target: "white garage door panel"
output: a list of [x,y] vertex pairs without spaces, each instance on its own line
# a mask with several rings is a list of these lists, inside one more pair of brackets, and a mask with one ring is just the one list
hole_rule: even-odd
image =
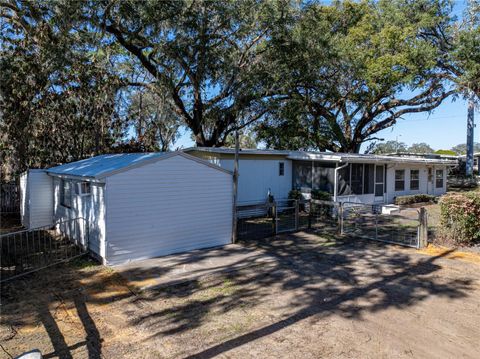
[[230,243],[232,226],[232,179],[231,175],[180,156],[176,156],[118,174],[107,178],[107,263],[117,264],[132,260],[147,258],[201,248],[222,245]]

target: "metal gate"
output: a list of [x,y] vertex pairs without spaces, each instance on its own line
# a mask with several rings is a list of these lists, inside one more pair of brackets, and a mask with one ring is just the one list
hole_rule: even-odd
[[276,232],[277,233],[281,233],[295,231],[298,229],[298,204],[297,200],[288,199],[286,200],[282,200],[276,201],[275,206]]
[[312,229],[317,232],[329,235],[348,236],[352,238],[363,238],[417,248],[426,246],[428,239],[428,233],[427,214],[425,208],[400,208],[396,209],[378,205],[344,202],[337,202],[316,200],[302,201],[290,199],[281,200],[270,203],[244,204],[237,207],[237,238],[244,240],[266,238],[281,233]]
[[389,243],[418,248],[425,246],[427,241],[425,231],[427,227],[426,218],[426,213],[424,209],[406,208],[400,208],[390,213],[382,213],[382,206],[347,202],[341,204],[342,213],[340,234],[355,237],[359,237]]
[[88,250],[89,229],[85,218],[77,218],[59,222],[49,226],[40,227],[6,234],[0,236],[0,265],[1,273],[0,282],[4,282],[35,271],[63,262],[67,261],[85,254]]

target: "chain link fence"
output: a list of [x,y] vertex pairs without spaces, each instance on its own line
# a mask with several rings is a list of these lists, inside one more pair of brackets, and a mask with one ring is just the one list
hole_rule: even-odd
[[303,230],[313,230],[320,233],[364,238],[418,248],[425,246],[427,239],[426,211],[422,209],[385,207],[381,205],[376,205],[345,202],[337,202],[316,200],[302,201],[290,199],[286,200],[280,200],[270,203],[261,203],[237,206],[238,229],[237,238],[242,240],[266,238],[282,233]]
[[59,222],[51,226],[47,226],[0,235],[0,282],[4,282],[35,271],[78,257],[87,253],[88,247],[88,224],[84,218],[77,218]]
[[343,216],[341,226],[341,233],[350,236],[354,236],[407,246],[418,248],[422,245],[420,243],[421,233],[421,221],[420,210],[412,208],[399,208],[392,211],[389,210],[385,211],[383,206],[353,203],[344,202],[342,205]]

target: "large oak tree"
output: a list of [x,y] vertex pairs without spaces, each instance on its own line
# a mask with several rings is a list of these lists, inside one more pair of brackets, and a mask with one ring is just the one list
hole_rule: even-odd
[[182,1],[104,1],[102,7],[95,10],[96,16],[90,26],[100,25],[123,50],[135,73],[142,78],[143,85],[160,92],[166,92],[171,97],[178,115],[192,132],[197,146],[220,146],[224,144],[229,134],[236,129],[245,127],[255,122],[266,113],[265,100],[279,95],[275,82],[270,79],[270,65],[268,61],[269,40],[279,28],[286,25],[292,9],[288,2],[247,0],[241,1]]
[[373,140],[378,132],[392,126],[406,114],[433,110],[446,98],[455,92],[445,79],[437,61],[440,51],[436,45],[424,38],[425,31],[432,28],[444,29],[451,25],[450,5],[441,1],[422,0],[413,2],[397,0],[374,2],[336,2],[331,5],[313,4],[306,7],[301,18],[279,44],[278,68],[284,73],[284,89],[289,95],[290,101],[276,106],[270,117],[259,127],[260,137],[271,147],[296,147],[295,143],[302,143],[303,147],[346,152],[359,152],[362,143]]

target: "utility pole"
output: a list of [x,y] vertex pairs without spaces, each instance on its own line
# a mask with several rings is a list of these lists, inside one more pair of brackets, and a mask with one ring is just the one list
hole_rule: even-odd
[[[473,176],[474,157],[474,104],[475,96],[473,91],[469,90],[468,95],[468,102],[467,125],[467,131],[466,154],[466,176],[469,177]],[[478,16],[477,11],[479,5],[476,0],[468,0],[468,26],[473,30]]]
[[239,163],[238,165],[239,157],[239,137],[238,128],[235,131],[235,151],[234,162],[233,185],[233,214],[232,219],[233,217],[232,230],[232,243],[237,243],[237,219],[238,185],[238,175]]
[[466,176],[469,177],[473,176],[474,156],[474,97],[473,93],[470,93],[468,103],[467,126],[467,131],[466,154]]

